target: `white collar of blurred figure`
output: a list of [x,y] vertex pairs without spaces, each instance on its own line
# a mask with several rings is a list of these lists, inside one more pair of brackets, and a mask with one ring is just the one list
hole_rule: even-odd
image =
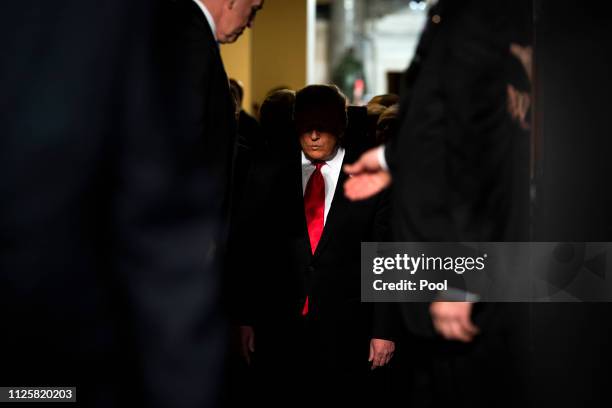
[[215,41],[217,41],[216,32],[216,25],[211,13],[210,13],[208,9],[201,0],[193,0],[196,5],[201,9],[205,17],[208,22],[213,34]]

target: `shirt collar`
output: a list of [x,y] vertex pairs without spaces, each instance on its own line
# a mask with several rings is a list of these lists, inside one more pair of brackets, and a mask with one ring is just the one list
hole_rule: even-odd
[[[344,156],[345,151],[343,147],[338,147],[335,154],[333,158],[324,163],[332,168],[337,169],[341,168],[343,162]],[[303,151],[301,152],[302,162],[302,167],[314,166],[312,162],[305,155]]]
[[194,2],[202,11],[212,31],[212,32],[216,42],[217,41],[216,30],[216,25],[211,13],[201,0],[193,0]]

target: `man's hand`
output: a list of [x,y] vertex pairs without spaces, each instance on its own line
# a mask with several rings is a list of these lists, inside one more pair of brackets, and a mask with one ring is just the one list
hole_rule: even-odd
[[383,190],[391,184],[391,174],[387,171],[383,170],[378,158],[378,148],[374,148],[364,153],[357,162],[351,165],[344,165],[344,171],[350,176],[344,186],[345,193],[346,197],[353,201],[363,200],[371,197]]
[[433,302],[430,306],[430,312],[434,327],[438,333],[448,340],[455,340],[468,343],[472,341],[475,336],[479,333],[479,329],[472,323],[470,318],[472,309],[472,302]]
[[240,352],[246,362],[250,365],[251,361],[251,355],[255,350],[255,337],[254,330],[252,326],[239,326],[240,344]]
[[395,344],[393,341],[373,338],[370,343],[370,352],[368,361],[373,363],[371,369],[384,366],[384,365],[388,364],[392,357],[395,349]]

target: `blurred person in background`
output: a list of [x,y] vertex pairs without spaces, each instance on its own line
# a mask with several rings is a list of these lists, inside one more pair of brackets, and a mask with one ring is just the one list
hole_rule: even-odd
[[[381,117],[386,110],[394,105],[398,105],[400,98],[397,94],[383,94],[372,97],[367,104],[368,120],[368,138],[369,142],[368,149],[380,145],[381,143],[378,133],[378,124]],[[389,111],[390,115],[394,111]]]
[[239,112],[238,117],[238,131],[239,137],[243,138],[248,147],[253,147],[261,142],[260,129],[258,121],[243,109],[244,88],[241,82],[230,77],[230,86],[234,94],[237,95],[237,108]]
[[272,156],[279,159],[289,157],[300,148],[295,139],[295,126],[293,118],[293,112],[295,100],[295,91],[284,88],[270,93],[265,99],[261,106],[259,114],[262,136],[265,140],[267,148]]
[[388,108],[400,102],[400,96],[395,94],[383,94],[372,97],[368,104],[369,105],[381,105]]
[[371,148],[379,145],[381,143],[377,143],[377,128],[378,122],[380,117],[387,108],[383,105],[376,103],[372,103],[367,105],[368,121],[368,139],[370,142],[369,148]]
[[379,117],[376,126],[376,144],[380,145],[385,143],[396,135],[399,127],[399,104],[395,104],[385,109]]

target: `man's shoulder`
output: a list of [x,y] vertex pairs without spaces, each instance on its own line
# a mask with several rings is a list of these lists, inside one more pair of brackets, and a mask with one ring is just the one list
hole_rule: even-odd
[[197,44],[200,45],[206,44],[211,50],[215,50],[218,46],[215,40],[212,29],[208,23],[205,15],[196,3],[192,0],[163,0],[161,6],[162,26],[166,27],[166,35],[191,45]]
[[353,147],[349,146],[345,147],[343,147],[344,151],[344,154],[343,165],[347,164],[351,164],[357,161],[360,157],[363,152],[364,152],[363,149],[357,149]]

